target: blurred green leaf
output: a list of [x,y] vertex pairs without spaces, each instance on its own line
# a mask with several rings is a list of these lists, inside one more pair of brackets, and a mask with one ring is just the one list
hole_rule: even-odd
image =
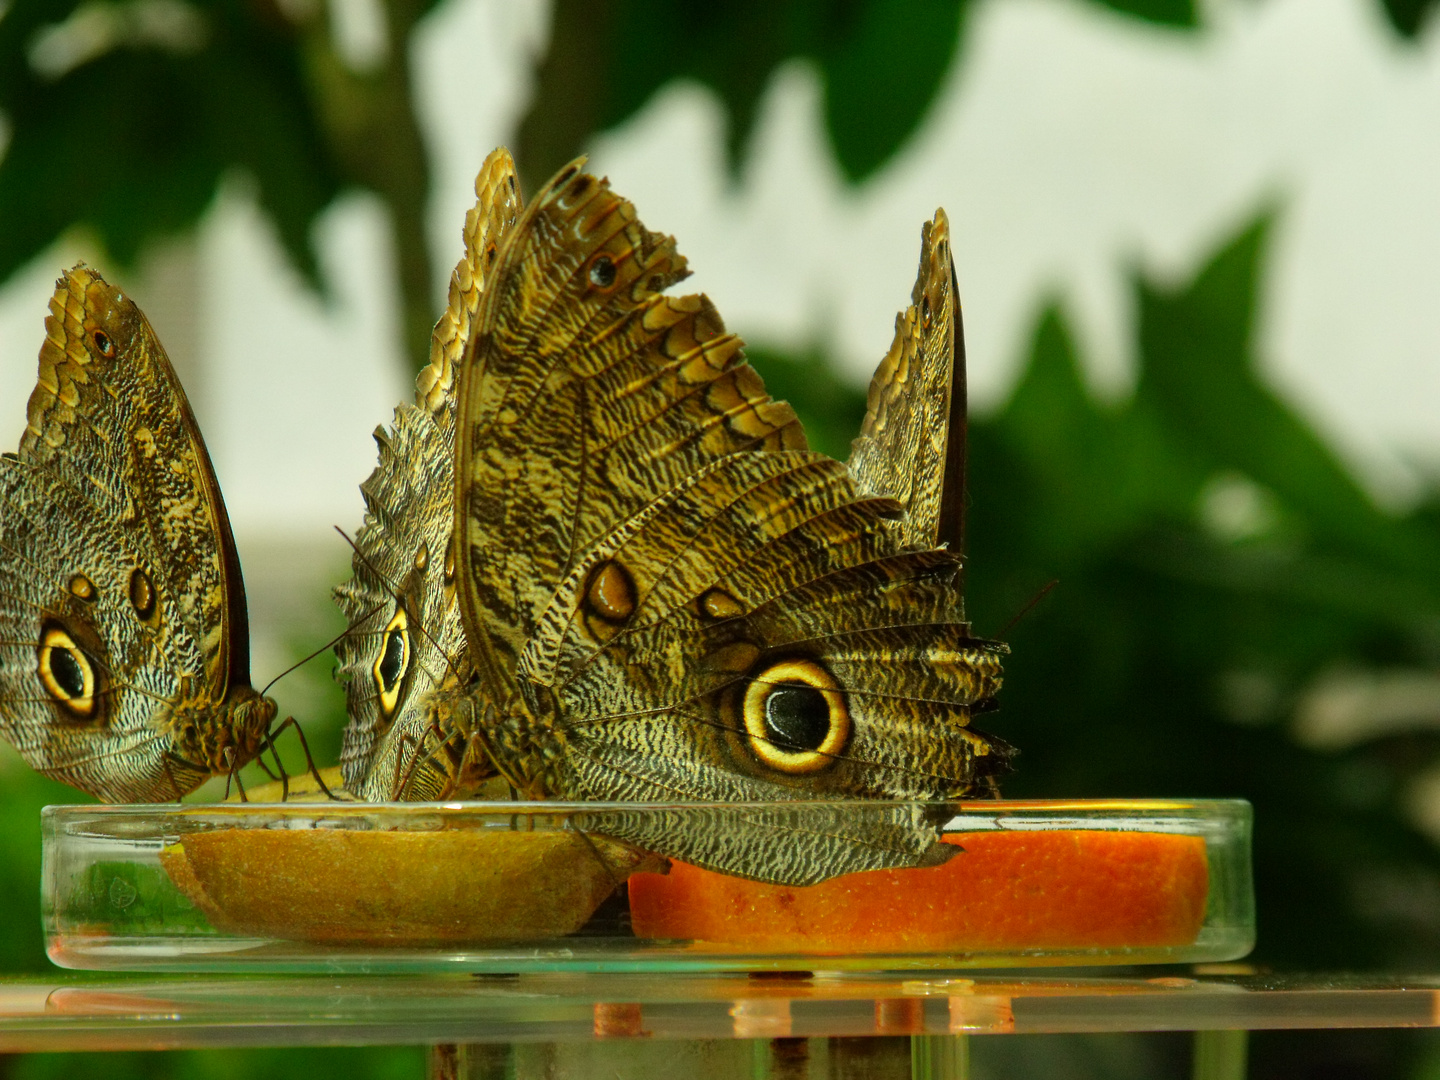
[[1440,544],[1433,530],[1420,529],[1381,513],[1318,436],[1256,379],[1252,350],[1252,306],[1269,221],[1261,220],[1222,252],[1191,285],[1178,291],[1140,285],[1140,345],[1146,361],[1137,397],[1156,406],[1168,427],[1215,467],[1233,468],[1271,489],[1313,528],[1347,549],[1362,552],[1401,571],[1422,570],[1440,558]]
[[1139,17],[1152,22],[1184,27],[1193,27],[1197,25],[1197,13],[1193,0],[1094,0],[1096,2],[1125,14]]
[[191,229],[213,201],[221,180],[235,172],[249,179],[290,260],[315,288],[322,286],[310,233],[317,218],[346,187],[366,187],[384,199],[395,227],[397,275],[406,344],[416,364],[425,362],[435,312],[423,211],[429,185],[427,161],[413,110],[406,36],[438,0],[383,0],[392,57],[372,71],[352,72],[334,50],[324,4],[288,4],[270,0],[16,0],[0,19],[0,104],[11,135],[0,163],[0,282],[72,228],[86,229],[121,266],[131,264],[149,242]]
[[1408,38],[1415,38],[1425,26],[1436,4],[1436,0],[1381,0],[1384,10],[1392,25],[1399,33]]
[[425,1074],[425,1049],[420,1047],[356,1047],[292,1048],[238,1048],[165,1052],[29,1054],[7,1060],[7,1080],[186,1080],[250,1080],[261,1077],[271,1080],[315,1080],[322,1077],[343,1077],[347,1080],[412,1080]]
[[44,950],[40,904],[41,858],[41,807],[50,804],[88,802],[89,798],[61,784],[34,773],[7,746],[0,749],[0,848],[0,892],[7,921],[5,932],[0,934],[0,973],[53,971]]
[[[1405,780],[1435,757],[1423,738],[1399,756],[1382,744],[1326,755],[1295,744],[1283,724],[1299,692],[1335,663],[1426,664],[1425,627],[1434,617],[1440,535],[1430,523],[1380,513],[1308,427],[1258,378],[1251,334],[1267,223],[1262,219],[1221,250],[1191,282],[1168,288],[1137,281],[1141,372],[1134,398],[1118,407],[1100,406],[1086,395],[1061,313],[1053,309],[1041,322],[1027,372],[1004,412],[973,425],[970,607],[982,630],[1003,624],[1045,580],[1058,576],[1060,587],[1014,632],[1002,713],[988,721],[1023,750],[1018,772],[1005,789],[1017,796],[1222,795],[1247,797],[1256,805],[1255,857],[1262,961],[1308,966],[1371,966],[1440,955],[1440,916],[1417,919],[1402,897],[1440,886],[1440,853],[1406,821]],[[1216,476],[1246,476],[1270,492],[1278,509],[1275,529],[1243,540],[1217,534],[1205,518],[1203,498]],[[1247,715],[1225,699],[1237,672],[1268,691],[1263,707]]]
[[855,183],[878,170],[918,128],[947,71],[960,39],[961,23],[970,3],[948,3],[943,0],[889,0],[865,3],[850,1],[818,13],[814,50],[825,84],[825,122],[836,158],[846,178]]
[[175,1],[170,28],[149,26],[140,2],[17,0],[0,22],[0,99],[13,135],[0,166],[0,281],[78,223],[90,228],[116,262],[131,263],[148,240],[190,228],[211,202],[220,179],[231,168],[242,168],[256,180],[259,201],[276,223],[281,240],[296,264],[314,280],[317,270],[307,234],[312,221],[339,191],[342,181],[309,102],[296,32],[280,18],[256,18],[265,5],[219,0],[195,7]]
[[[755,121],[757,107],[776,67],[792,59],[806,59],[816,64],[825,85],[824,119],[839,168],[852,183],[873,175],[918,129],[944,80],[960,43],[970,0],[741,0],[725,4],[697,4],[679,0],[557,0],[553,9],[551,47],[540,66],[537,91],[518,136],[519,164],[533,185],[585,150],[591,135],[623,124],[674,79],[693,79],[713,90],[726,108],[730,165],[738,170]],[[1197,25],[1190,0],[1093,0],[1118,11],[1163,24],[1190,27]]]

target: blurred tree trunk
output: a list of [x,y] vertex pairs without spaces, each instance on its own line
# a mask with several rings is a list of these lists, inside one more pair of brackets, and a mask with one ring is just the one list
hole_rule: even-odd
[[551,38],[547,51],[538,63],[535,95],[521,122],[516,139],[516,160],[523,187],[530,192],[580,152],[586,139],[606,126],[605,104],[608,97],[607,58],[617,13],[611,0],[554,0],[551,16]]
[[347,178],[379,195],[385,203],[394,229],[396,283],[401,303],[401,325],[404,348],[411,365],[417,370],[427,362],[430,336],[438,312],[424,214],[430,190],[428,161],[416,114],[408,46],[412,30],[434,0],[382,0],[386,23],[386,56],[370,70],[357,71],[336,51],[331,25],[323,7],[303,26],[305,63],[315,109],[332,154]]

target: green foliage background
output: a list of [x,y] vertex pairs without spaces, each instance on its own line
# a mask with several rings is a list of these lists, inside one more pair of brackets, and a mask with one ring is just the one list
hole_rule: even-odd
[[[1014,796],[1241,795],[1256,804],[1255,859],[1260,925],[1256,963],[1283,968],[1433,969],[1440,961],[1440,849],[1410,826],[1403,803],[1409,781],[1438,758],[1433,734],[1398,735],[1323,754],[1291,736],[1296,701],[1322,674],[1342,667],[1435,669],[1440,663],[1440,494],[1402,515],[1379,510],[1318,437],[1257,378],[1253,335],[1269,233],[1283,203],[1237,233],[1185,284],[1134,280],[1140,377],[1130,399],[1107,405],[1088,394],[1062,300],[1039,313],[1024,373],[1005,407],[972,423],[968,605],[980,632],[997,633],[1052,579],[1059,585],[1013,630],[1002,711],[985,719],[1023,753],[1006,793]],[[397,238],[397,277],[412,360],[422,359],[433,297],[422,217],[430,175],[414,114],[405,40],[434,0],[387,0],[389,55],[365,72],[350,71],[332,49],[324,5],[253,0],[194,0],[197,33],[156,37],[136,15],[143,0],[14,0],[0,17],[0,103],[10,134],[0,166],[0,281],[70,230],[86,230],[122,266],[158,239],[194,227],[227,174],[247,174],[295,264],[322,288],[309,238],[315,219],[345,188],[366,187],[387,202]],[[537,95],[517,134],[518,159],[532,183],[632,114],[673,78],[695,79],[713,89],[728,109],[731,163],[742,160],[759,100],[777,64],[802,56],[823,74],[828,137],[844,174],[858,184],[875,174],[917,128],[950,66],[962,61],[969,0],[740,0],[724,5],[665,0],[556,0],[551,46],[538,63]],[[418,1052],[321,1050],[0,1058],[0,1076],[350,1076],[353,1080],[421,1074]],[[0,939],[0,971],[45,972],[38,911],[38,807],[74,794],[0,756],[0,882],[8,918]],[[1440,1076],[1440,1044],[1417,1032],[1350,1035],[1262,1034],[1253,1043],[1251,1076]],[[1183,1042],[1139,1037],[989,1040],[975,1047],[977,1076],[1185,1076]],[[751,349],[774,394],[796,403],[817,446],[843,458],[863,412],[863,393],[833,378],[823,356],[791,356]],[[108,14],[109,38],[66,68],[37,63],[36,41],[97,8]],[[1091,0],[1182,33],[1203,33],[1190,0]],[[1239,490],[1259,511],[1245,528],[1228,527],[1207,510],[1219,489]],[[1400,38],[1417,35],[1435,0],[1382,0]]]

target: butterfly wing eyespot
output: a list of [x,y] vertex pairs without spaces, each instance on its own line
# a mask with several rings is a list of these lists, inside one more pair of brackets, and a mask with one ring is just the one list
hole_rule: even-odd
[[609,641],[635,610],[637,603],[636,589],[633,577],[623,564],[615,560],[608,560],[599,564],[591,573],[583,595],[583,607],[586,625],[594,638],[602,642]]
[[137,616],[141,622],[150,623],[157,610],[157,593],[149,576],[143,568],[136,567],[130,574],[128,585],[128,595]]
[[56,623],[47,623],[42,628],[37,657],[37,672],[45,693],[73,720],[91,722],[101,718],[101,692],[100,681],[95,663],[66,630]]
[[98,352],[107,359],[113,359],[117,353],[114,341],[109,335],[102,330],[96,329],[92,334],[92,340]]
[[717,621],[739,617],[746,611],[733,596],[719,588],[710,588],[699,599],[699,609],[704,617]]
[[845,697],[838,683],[824,667],[809,659],[786,659],[769,665],[750,678],[743,697],[742,716],[748,745],[761,764],[787,774],[805,774],[819,771],[830,765],[843,750],[850,736],[852,725]]
[[407,613],[403,605],[396,608],[395,614],[381,633],[380,650],[372,668],[372,674],[378,694],[378,699],[382,715],[388,719],[394,716],[400,702],[402,688],[411,663],[412,650]]
[[588,279],[593,287],[602,292],[612,289],[616,282],[618,274],[616,265],[610,256],[602,252],[592,259],[588,271]]
[[610,623],[621,623],[632,614],[636,605],[635,586],[632,577],[623,564],[613,559],[602,563],[593,571],[585,594],[587,603],[594,614]]
[[74,574],[68,582],[68,588],[71,594],[82,601],[93,602],[97,597],[97,591],[92,581],[85,574]]

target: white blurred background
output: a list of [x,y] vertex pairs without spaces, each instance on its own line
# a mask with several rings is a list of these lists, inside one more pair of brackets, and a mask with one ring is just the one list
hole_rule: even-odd
[[[1234,230],[1267,206],[1280,207],[1259,329],[1268,380],[1333,442],[1381,500],[1402,505],[1440,462],[1440,123],[1440,33],[1405,44],[1385,24],[1376,0],[1217,0],[1205,6],[1206,33],[1176,34],[1067,0],[987,0],[972,13],[965,57],[913,141],[863,187],[846,188],[825,144],[816,74],[801,63],[781,69],[768,88],[749,161],[737,184],[724,175],[721,107],[698,85],[671,86],[626,126],[593,146],[592,164],[637,204],[648,226],[673,233],[730,325],[757,344],[827,348],[859,386],[884,350],[913,278],[920,223],[943,205],[951,215],[965,311],[974,409],[997,408],[1014,380],[1041,302],[1059,295],[1077,331],[1093,387],[1110,398],[1125,394],[1133,373],[1129,277],[1137,267],[1162,277],[1185,277]],[[258,683],[336,630],[324,597],[347,572],[349,552],[331,527],[356,528],[362,511],[356,485],[374,465],[371,431],[410,390],[399,338],[385,220],[378,203],[354,196],[324,217],[318,235],[333,296],[323,300],[304,288],[240,177],[214,204],[196,238],[153,253],[127,286],[156,324],[192,397],[230,507],[250,591]],[[446,0],[417,35],[414,58],[436,183],[429,218],[448,281],[475,172],[488,149],[510,138],[529,98],[532,60],[545,44],[549,11],[543,0]],[[18,439],[54,275],[88,250],[81,236],[44,255],[0,293],[0,403]],[[373,0],[333,0],[344,47],[361,62],[379,39]],[[277,692],[283,706],[303,713],[314,679]]]

